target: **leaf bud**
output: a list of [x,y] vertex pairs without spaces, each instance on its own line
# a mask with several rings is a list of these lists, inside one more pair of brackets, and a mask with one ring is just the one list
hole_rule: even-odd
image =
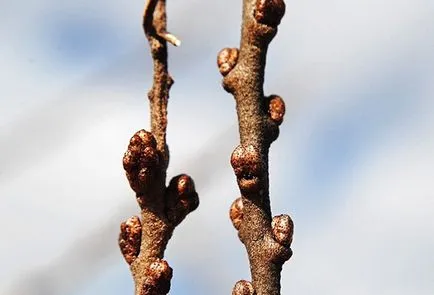
[[220,73],[224,76],[226,76],[235,66],[238,60],[239,52],[240,51],[236,48],[224,48],[218,53],[217,60],[217,64],[219,68]]

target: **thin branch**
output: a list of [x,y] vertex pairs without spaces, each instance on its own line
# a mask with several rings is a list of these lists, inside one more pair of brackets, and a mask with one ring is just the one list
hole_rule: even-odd
[[269,190],[268,159],[269,148],[271,144],[279,136],[279,126],[282,122],[285,111],[284,101],[278,95],[264,96],[263,92],[264,74],[268,45],[277,33],[277,27],[285,12],[285,3],[281,0],[243,0],[243,16],[240,49],[234,48],[225,48],[218,53],[217,63],[220,71],[223,76],[223,88],[235,97],[239,126],[240,144],[234,151],[231,157],[231,163],[237,178],[238,184],[242,197],[234,201],[230,210],[230,216],[241,241],[245,246],[249,257],[252,279],[252,283],[243,280],[238,282],[233,289],[233,295],[247,294],[270,295],[280,295],[280,280],[282,265],[293,255],[290,246],[292,241],[293,227],[292,221],[288,215],[282,215],[272,218],[270,205]]
[[[153,25],[153,18],[158,19],[158,17],[153,17],[153,13],[157,4],[158,0],[150,0],[145,4],[144,15],[144,20],[143,25],[145,32],[147,36],[150,34],[155,34],[159,36],[168,42],[175,46],[180,46],[181,42],[176,36],[166,31],[166,25],[161,22],[159,24]],[[165,3],[160,4],[165,6]]]
[[167,108],[169,93],[173,80],[168,73],[167,50],[166,40],[170,40],[176,44],[180,43],[175,37],[166,32],[166,15],[165,0],[149,0],[145,6],[143,21],[143,27],[151,48],[154,72],[153,84],[148,94],[151,116],[151,133],[144,130],[137,131],[131,139],[123,159],[123,165],[131,188],[135,191],[137,201],[141,209],[141,221],[136,215],[121,224],[121,232],[119,238],[119,246],[126,261],[130,266],[135,285],[135,295],[160,295],[169,293],[172,270],[168,264],[163,258],[167,244],[176,226],[191,212],[197,208],[199,201],[193,181],[188,175],[182,174],[174,177],[166,188],[166,177],[169,160],[169,151],[166,141],[167,117]]

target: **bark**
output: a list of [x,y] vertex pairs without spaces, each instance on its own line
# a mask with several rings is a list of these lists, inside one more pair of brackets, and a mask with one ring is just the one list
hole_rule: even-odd
[[282,98],[276,95],[265,96],[263,91],[264,75],[268,45],[277,33],[277,28],[285,12],[285,3],[281,0],[244,0],[240,48],[225,48],[218,54],[217,63],[220,71],[223,76],[223,88],[235,97],[239,125],[240,145],[236,147],[231,157],[231,163],[235,173],[242,198],[235,200],[230,210],[230,216],[241,241],[245,245],[249,259],[252,279],[252,283],[243,280],[238,282],[233,289],[233,294],[244,294],[275,295],[280,294],[280,278],[283,263],[291,257],[292,252],[290,248],[293,232],[293,223],[288,215],[282,215],[272,218],[270,205],[269,190],[268,157],[270,145],[279,136],[279,126],[282,122],[285,111],[285,106]]
[[143,21],[143,27],[151,49],[154,74],[152,87],[148,94],[150,104],[151,122],[151,132],[140,130],[133,135],[123,159],[123,165],[130,185],[136,194],[136,198],[141,210],[141,219],[135,215],[121,224],[121,232],[119,238],[119,245],[122,253],[131,270],[135,285],[135,295],[160,295],[169,293],[172,270],[168,264],[163,258],[167,244],[176,226],[192,211],[196,209],[199,203],[193,180],[186,173],[174,177],[166,187],[166,179],[167,169],[169,162],[169,151],[166,141],[167,117],[167,109],[169,94],[173,81],[168,72],[167,51],[167,41],[177,46],[181,43],[176,37],[166,31],[166,13],[165,0],[148,0],[145,6]]

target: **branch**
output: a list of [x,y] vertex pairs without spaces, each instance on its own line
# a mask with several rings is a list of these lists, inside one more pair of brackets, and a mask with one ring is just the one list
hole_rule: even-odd
[[280,294],[280,276],[283,263],[291,257],[292,253],[290,246],[292,241],[293,227],[292,221],[288,215],[282,215],[272,218],[269,195],[268,155],[270,145],[279,136],[279,126],[282,122],[285,111],[285,106],[282,98],[276,95],[264,96],[263,90],[264,74],[268,46],[276,34],[278,25],[285,12],[285,3],[281,0],[243,0],[243,16],[240,49],[234,48],[225,48],[218,53],[217,63],[220,71],[223,76],[223,88],[235,97],[239,125],[240,145],[236,147],[231,157],[231,164],[234,170],[242,197],[235,200],[230,209],[230,217],[238,233],[240,240],[245,246],[249,257],[252,279],[252,283],[243,280],[238,282],[233,289],[233,295],[244,294],[273,295]]
[[154,67],[153,85],[148,94],[150,103],[151,121],[151,132],[140,130],[134,134],[129,143],[128,148],[123,158],[123,165],[130,185],[136,194],[136,198],[141,210],[141,220],[136,215],[121,224],[121,231],[118,242],[122,253],[131,270],[135,285],[135,295],[160,295],[169,293],[172,270],[168,264],[163,258],[167,244],[175,228],[187,215],[198,207],[199,201],[193,181],[188,175],[182,174],[174,177],[166,188],[166,177],[169,160],[169,151],[166,141],[167,117],[167,108],[169,93],[173,80],[168,73],[167,50],[167,41],[179,45],[179,39],[166,32],[166,17],[165,0],[150,0],[146,3],[143,19],[143,27],[151,48]]

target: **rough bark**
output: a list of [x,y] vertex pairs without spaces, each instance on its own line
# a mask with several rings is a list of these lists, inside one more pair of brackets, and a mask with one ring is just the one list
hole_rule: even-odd
[[169,293],[172,270],[168,264],[163,258],[167,244],[176,226],[185,218],[187,214],[196,209],[199,203],[193,180],[187,175],[183,174],[175,176],[166,187],[166,173],[169,162],[169,151],[166,141],[167,117],[167,109],[169,94],[173,81],[168,72],[167,51],[167,41],[177,46],[181,43],[178,39],[166,31],[166,15],[165,0],[148,0],[145,6],[143,18],[143,27],[151,49],[154,73],[152,87],[148,94],[150,104],[151,122],[151,132],[140,130],[133,135],[123,158],[123,165],[129,182],[136,195],[137,201],[141,209],[141,219],[135,215],[121,224],[121,232],[119,238],[119,245],[122,253],[131,270],[135,285],[135,295],[160,295]]
[[238,233],[241,242],[245,245],[249,259],[252,279],[252,283],[243,280],[238,282],[233,289],[233,294],[237,295],[244,294],[275,295],[280,294],[280,278],[283,263],[291,257],[292,252],[290,248],[293,232],[293,223],[288,215],[282,215],[272,218],[270,205],[269,190],[268,157],[270,145],[279,136],[279,126],[282,122],[285,111],[285,106],[282,98],[276,95],[265,96],[263,91],[264,75],[268,45],[277,33],[277,28],[285,12],[285,3],[281,0],[244,0],[240,48],[226,48],[220,51],[217,58],[217,63],[220,71],[223,76],[223,88],[235,97],[239,125],[240,145],[236,147],[231,157],[231,163],[235,173],[241,194],[240,198],[234,201],[230,210],[230,217]]

